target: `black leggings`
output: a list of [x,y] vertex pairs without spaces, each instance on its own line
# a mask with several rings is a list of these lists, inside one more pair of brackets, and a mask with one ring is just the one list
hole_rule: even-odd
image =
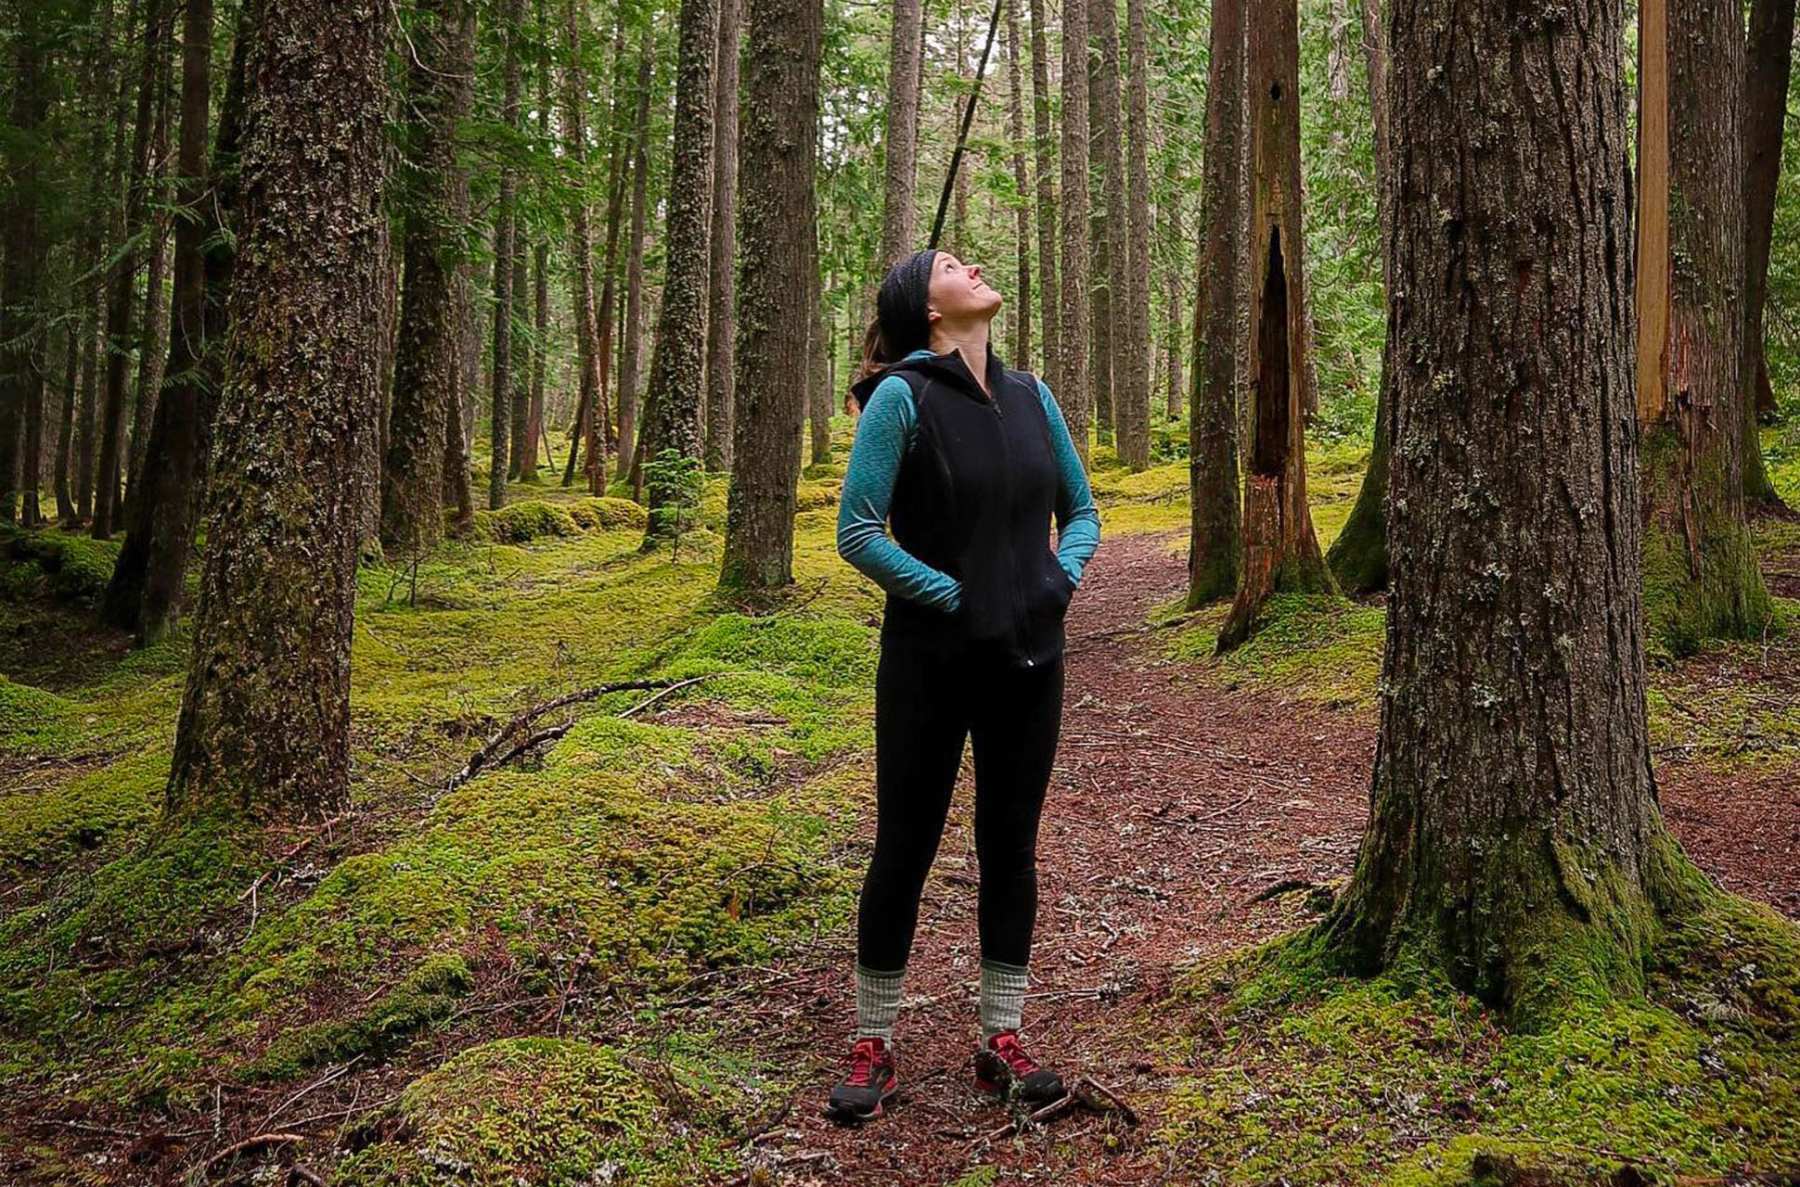
[[980,875],[979,932],[982,959],[1022,966],[1028,963],[1036,909],[1036,841],[1040,816],[1058,742],[1064,679],[1063,657],[1035,667],[1012,669],[1002,657],[980,658],[968,652],[953,653],[884,639],[876,680],[877,836],[874,855],[863,885],[859,909],[858,962],[867,969],[884,972],[903,969],[911,950],[922,889],[942,836],[966,738],[972,737],[976,781],[975,836]]

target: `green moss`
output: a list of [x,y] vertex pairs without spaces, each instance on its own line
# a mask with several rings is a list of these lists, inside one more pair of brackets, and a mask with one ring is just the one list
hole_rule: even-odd
[[[1229,609],[1221,605],[1195,612],[1167,643],[1171,656],[1197,663],[1228,685],[1275,692],[1296,699],[1346,707],[1371,705],[1376,691],[1385,636],[1385,614],[1381,607],[1357,604],[1329,595],[1275,594],[1265,601],[1256,629],[1247,641],[1225,656],[1214,658],[1219,630]],[[1177,602],[1160,608],[1157,618],[1165,621],[1182,610]]]
[[311,1067],[361,1056],[378,1060],[395,1051],[419,1031],[446,1017],[472,986],[473,977],[460,955],[440,954],[427,958],[396,986],[376,999],[372,1005],[351,1017],[329,1019],[283,1033],[244,1074],[250,1079],[287,1079]]
[[45,589],[52,597],[65,602],[91,606],[99,600],[111,578],[121,544],[117,541],[98,541],[84,535],[49,528],[26,532],[11,528],[0,528],[0,554],[7,571],[0,573],[0,587],[15,597],[28,590],[34,568],[42,574]]
[[496,511],[476,512],[473,534],[475,539],[506,543],[525,543],[542,538],[572,536],[580,530],[574,519],[566,509],[541,501],[534,500],[510,504]]

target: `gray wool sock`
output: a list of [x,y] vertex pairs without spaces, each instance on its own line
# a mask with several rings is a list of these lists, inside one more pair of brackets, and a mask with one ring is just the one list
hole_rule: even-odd
[[857,991],[857,1018],[854,1038],[879,1037],[892,1046],[892,1032],[899,1008],[904,970],[885,972],[867,969],[858,962],[856,969]]
[[981,963],[980,986],[980,1021],[984,1043],[1003,1030],[1018,1030],[1021,1023],[1024,997],[1028,981],[1027,968],[984,959]]

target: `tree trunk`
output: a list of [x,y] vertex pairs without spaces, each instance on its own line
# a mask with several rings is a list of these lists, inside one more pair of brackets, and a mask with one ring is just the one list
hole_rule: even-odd
[[141,327],[134,406],[132,412],[124,499],[115,518],[120,524],[129,524],[135,518],[133,512],[167,360],[170,307],[164,291],[168,280],[170,219],[166,210],[170,147],[169,127],[172,53],[161,53],[158,72],[154,139],[147,179],[148,201],[156,207],[147,215],[149,252],[144,315]]
[[1099,176],[1101,203],[1090,214],[1092,256],[1090,289],[1092,352],[1089,362],[1091,400],[1097,440],[1107,442],[1115,439],[1115,406],[1120,387],[1122,343],[1113,330],[1124,327],[1127,315],[1126,283],[1128,270],[1119,70],[1119,42],[1115,0],[1091,0],[1086,6],[1093,52],[1088,59],[1090,86],[1089,128],[1092,139],[1092,168]]
[[817,465],[831,461],[832,450],[830,421],[833,407],[830,376],[830,347],[827,340],[824,287],[820,273],[820,256],[815,241],[810,246],[808,278],[812,288],[808,310],[809,326],[806,385],[807,399],[807,417],[810,429],[810,464]]
[[[573,268],[573,312],[578,350],[579,389],[575,427],[562,485],[571,486],[582,440],[603,440],[590,424],[602,385],[599,357],[599,328],[593,281],[593,238],[587,189],[588,159],[585,109],[587,92],[581,45],[586,16],[586,0],[567,0],[565,31],[568,59],[565,72],[564,127],[566,153],[574,171],[572,184],[574,208],[571,229],[570,251]],[[587,462],[590,490],[597,483],[604,488],[604,460],[590,447]]]
[[[1742,135],[1744,51],[1737,0],[1643,0],[1640,6],[1639,205],[1637,245],[1637,395],[1643,487],[1644,619],[1649,638],[1676,654],[1692,653],[1705,638],[1760,638],[1774,614],[1744,518],[1741,417],[1750,414],[1742,395],[1745,319],[1738,302],[1744,266]],[[1670,16],[1682,36],[1669,37]]]
[[15,481],[23,496],[18,518],[28,528],[37,526],[44,350],[47,327],[43,274],[49,242],[40,225],[39,159],[51,145],[41,139],[41,129],[48,111],[49,95],[40,12],[28,3],[19,8],[12,63],[14,68],[6,158],[11,184],[5,200],[4,263],[0,267],[0,520],[13,522]]
[[609,155],[608,193],[601,295],[596,313],[598,386],[594,406],[602,413],[588,422],[586,471],[591,495],[604,495],[606,480],[606,462],[617,446],[616,432],[612,423],[610,389],[615,338],[614,326],[618,292],[617,263],[626,175],[629,171],[629,140],[624,99],[625,43],[624,10],[620,10],[616,21],[612,57],[613,65],[610,110],[607,124],[613,149]]
[[[517,172],[510,155],[501,161],[495,228],[495,244],[491,392],[489,510],[499,510],[505,503],[508,472],[517,468],[513,447],[516,437],[513,424],[514,382],[513,324],[515,312],[513,286],[518,245],[516,204]],[[512,135],[522,135],[519,39],[524,19],[524,0],[508,0],[503,14],[501,34],[505,39],[501,120]]]
[[[538,445],[544,438],[544,384],[548,345],[548,243],[540,239],[533,244],[531,325],[530,374],[525,378],[526,394],[522,418],[522,435],[517,453],[520,482],[531,484],[538,483]],[[536,98],[539,140],[547,145],[551,139],[550,66],[548,45],[540,39],[536,64]],[[541,29],[546,28],[544,0],[535,0],[536,25]],[[555,459],[546,449],[546,460],[554,472]],[[521,268],[524,252],[520,249]]]
[[388,451],[382,475],[382,543],[391,558],[414,558],[438,544],[443,534],[444,465],[454,405],[459,407],[461,364],[452,244],[457,228],[451,220],[457,204],[456,130],[469,105],[474,19],[470,0],[421,0],[422,26],[415,37],[408,74],[411,143],[404,183],[410,191],[404,223],[402,306],[398,328]]
[[740,590],[772,590],[791,584],[796,487],[799,471],[803,386],[794,382],[794,359],[804,359],[818,291],[814,179],[817,141],[823,12],[819,0],[749,0],[750,34],[746,65],[749,119],[743,140],[743,200],[740,205],[741,305],[759,315],[740,322],[737,358],[735,436],[721,587]]
[[[1033,94],[1034,161],[1036,169],[1036,220],[1038,255],[1038,283],[1041,303],[1039,325],[1043,345],[1042,374],[1053,383],[1060,383],[1058,304],[1062,297],[1058,282],[1057,253],[1057,211],[1053,175],[1054,147],[1051,128],[1049,67],[1043,0],[1030,0],[1031,44]],[[1028,362],[1020,359],[1019,366],[1028,366]]]
[[1088,135],[1087,0],[1064,0],[1062,57],[1061,242],[1060,260],[1062,299],[1057,347],[1059,366],[1056,395],[1079,456],[1087,462],[1092,413],[1088,390],[1089,282]]
[[1204,164],[1205,242],[1201,253],[1194,335],[1194,390],[1189,434],[1191,517],[1187,606],[1196,607],[1230,595],[1237,589],[1243,547],[1239,488],[1238,399],[1242,343],[1239,333],[1243,310],[1239,268],[1246,187],[1245,134],[1246,62],[1245,0],[1213,0]]
[[923,27],[922,0],[894,0],[890,53],[884,150],[884,210],[879,263],[884,270],[917,248],[915,200],[917,139],[922,63],[921,43]]
[[58,520],[66,525],[76,519],[70,468],[78,390],[78,367],[80,351],[82,313],[78,307],[70,312],[65,339],[64,372],[59,427],[55,448],[54,481]]
[[720,0],[713,150],[715,161],[711,224],[706,368],[705,463],[707,471],[722,472],[731,469],[735,319],[734,289],[738,122],[739,58],[742,0]]
[[1184,325],[1182,315],[1184,297],[1181,261],[1186,254],[1181,250],[1184,242],[1184,215],[1180,193],[1176,186],[1176,166],[1171,152],[1169,169],[1165,177],[1165,199],[1162,205],[1164,224],[1162,238],[1171,261],[1164,271],[1165,341],[1166,345],[1167,389],[1164,417],[1170,421],[1178,420],[1184,411],[1183,373]]
[[[1385,588],[1388,581],[1386,517],[1391,439],[1387,409],[1392,399],[1392,327],[1384,342],[1371,456],[1357,499],[1342,530],[1327,554],[1327,562],[1344,592],[1354,595],[1373,593]],[[1374,134],[1374,166],[1378,199],[1378,220],[1385,287],[1392,290],[1392,237],[1394,221],[1394,196],[1390,159],[1390,125],[1387,102],[1387,52],[1380,0],[1360,0]]]
[[[1359,973],[1401,964],[1437,969],[1529,1030],[1549,1023],[1565,1004],[1641,989],[1656,921],[1651,907],[1675,849],[1658,816],[1646,730],[1637,465],[1631,366],[1630,219],[1620,5],[1584,0],[1563,20],[1522,26],[1506,7],[1441,0],[1391,0],[1395,282],[1387,296],[1396,351],[1389,540],[1393,563],[1370,820],[1351,882],[1320,934],[1336,957]],[[1477,102],[1489,86],[1517,101]]]
[[1006,0],[1006,50],[1009,87],[1008,102],[1008,137],[1011,142],[1012,167],[1017,194],[1015,201],[1015,251],[1017,263],[1017,290],[1011,307],[1012,363],[1015,368],[1031,368],[1032,325],[1031,248],[1031,193],[1026,168],[1022,58],[1025,51],[1019,24],[1019,0]]
[[1144,0],[1127,0],[1128,89],[1127,128],[1129,142],[1127,168],[1127,250],[1121,294],[1124,305],[1124,339],[1115,359],[1114,372],[1118,388],[1116,414],[1118,455],[1133,471],[1149,466],[1150,388],[1153,357],[1149,326],[1150,284],[1151,274],[1148,151],[1148,43]]
[[218,444],[192,658],[175,744],[167,802],[177,812],[328,815],[348,802],[350,649],[354,609],[356,548],[355,459],[376,395],[376,240],[385,142],[385,36],[392,14],[377,5],[322,6],[303,0],[264,0],[248,71],[255,82],[246,127],[241,179],[244,234],[231,305],[230,359],[218,422]]
[[[673,152],[666,223],[667,271],[649,375],[642,449],[646,459],[654,459],[660,451],[673,449],[684,457],[701,458],[701,420],[704,395],[704,349],[713,165],[712,152],[713,61],[717,35],[718,0],[681,0]],[[662,533],[653,514],[646,532],[646,546],[653,544]],[[648,505],[654,513],[661,499],[652,495]],[[803,341],[805,317],[793,324],[800,327]],[[796,210],[785,212],[790,219],[804,213]]]
[[1250,462],[1245,479],[1242,570],[1237,596],[1219,635],[1220,653],[1239,646],[1254,632],[1262,605],[1271,594],[1336,592],[1317,542],[1307,504],[1304,430],[1310,350],[1306,312],[1300,167],[1297,2],[1259,2],[1251,7],[1247,28],[1251,187],[1251,276],[1247,368],[1252,384],[1249,416]]
[[145,24],[145,44],[141,63],[123,233],[126,244],[109,275],[110,290],[106,314],[106,371],[100,431],[101,437],[91,533],[95,539],[109,539],[112,533],[120,490],[126,399],[126,373],[130,355],[129,339],[138,254],[131,246],[143,230],[147,204],[149,158],[164,25],[164,0],[148,0]]
[[650,171],[649,104],[654,68],[654,43],[647,35],[639,56],[639,98],[634,139],[634,160],[629,239],[628,243],[625,312],[619,387],[619,456],[622,460],[635,457],[641,370],[645,232],[648,180]]
[[[452,387],[446,406],[442,498],[444,507],[451,509],[451,535],[462,536],[472,523],[474,511],[471,485],[470,438],[472,414],[471,406],[477,368],[471,361],[469,346],[475,339],[472,263],[460,259],[451,273]],[[451,226],[458,228],[468,225],[469,195],[467,174],[459,170],[452,183]]]
[[1758,435],[1758,418],[1775,412],[1775,401],[1767,369],[1765,315],[1772,231],[1780,169],[1796,19],[1796,0],[1751,0],[1743,129],[1745,170],[1745,360],[1741,367],[1746,390],[1744,411],[1739,418],[1742,428],[1743,490],[1750,503],[1763,509],[1783,506],[1769,479]]

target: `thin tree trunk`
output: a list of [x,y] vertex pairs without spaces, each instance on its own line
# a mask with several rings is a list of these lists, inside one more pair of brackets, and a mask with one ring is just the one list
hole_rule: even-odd
[[101,4],[94,51],[86,66],[82,108],[91,129],[87,144],[89,163],[88,204],[84,206],[85,228],[79,242],[76,266],[89,272],[78,284],[80,352],[75,443],[74,515],[65,519],[65,527],[73,529],[91,515],[93,497],[100,327],[103,323],[107,291],[103,232],[110,222],[108,210],[117,187],[108,180],[106,128],[113,127],[115,136],[122,144],[123,122],[108,119],[109,103],[114,92],[115,52],[113,44],[113,4]]
[[920,104],[923,23],[922,0],[894,0],[890,49],[884,153],[884,209],[880,251],[880,263],[884,269],[917,248],[915,201],[917,134]]
[[[1038,278],[1041,306],[1039,323],[1043,347],[1042,374],[1061,385],[1059,345],[1058,307],[1063,295],[1058,283],[1057,250],[1057,210],[1053,176],[1054,146],[1050,115],[1049,64],[1043,0],[1030,0],[1031,44],[1033,94],[1034,161],[1036,168],[1036,220],[1038,255]],[[1018,366],[1028,366],[1023,359]]]
[[734,455],[720,586],[733,590],[772,590],[791,584],[796,486],[799,473],[803,388],[793,381],[793,359],[803,357],[819,289],[816,238],[815,175],[823,12],[819,0],[749,0],[748,110],[758,113],[743,139],[743,194],[739,241],[743,256],[741,302],[759,315],[739,323]]
[[1238,394],[1242,355],[1243,290],[1239,284],[1244,200],[1247,187],[1245,101],[1247,95],[1245,0],[1213,0],[1204,172],[1205,242],[1200,254],[1194,329],[1194,390],[1189,434],[1191,523],[1187,604],[1192,608],[1232,595],[1238,585],[1243,552],[1238,441]]
[[1247,25],[1251,192],[1251,276],[1247,370],[1252,386],[1248,411],[1250,447],[1244,494],[1242,570],[1237,595],[1218,638],[1220,653],[1237,647],[1255,631],[1263,604],[1271,594],[1336,592],[1318,544],[1307,504],[1304,427],[1310,371],[1301,202],[1298,17],[1296,0],[1259,1],[1251,8]]
[[536,467],[536,448],[541,443],[545,445],[545,460],[554,474],[555,458],[548,448],[545,412],[548,328],[549,324],[548,243],[541,242],[535,247],[533,267],[533,321],[535,342],[532,358],[527,434],[529,442],[527,448],[531,466],[522,465],[522,480],[533,481]]
[[1027,175],[1024,118],[1023,75],[1021,59],[1025,51],[1019,25],[1019,0],[1006,0],[1006,48],[1009,86],[1008,103],[1008,136],[1011,141],[1012,167],[1017,194],[1015,201],[1015,251],[1017,263],[1017,290],[1011,304],[1012,340],[1011,353],[1014,367],[1030,369],[1032,343],[1031,192]]
[[1741,416],[1743,491],[1753,507],[1779,508],[1783,505],[1768,476],[1758,432],[1758,418],[1776,411],[1767,365],[1765,316],[1769,262],[1783,142],[1796,19],[1796,0],[1751,0],[1743,129],[1745,168],[1745,360],[1742,365],[1746,406]]
[[54,467],[54,483],[59,521],[66,525],[75,520],[75,515],[70,468],[77,400],[80,341],[81,311],[77,309],[71,312],[65,339],[64,364],[65,368]]
[[586,17],[586,0],[567,0],[565,33],[568,61],[565,71],[564,128],[566,152],[575,174],[571,186],[574,204],[570,245],[574,276],[573,311],[578,350],[579,389],[575,432],[562,485],[572,486],[577,455],[584,438],[590,442],[587,463],[590,489],[604,486],[604,462],[595,448],[603,438],[590,423],[602,386],[599,356],[599,333],[593,279],[593,239],[587,187],[588,159],[586,125],[587,88],[581,46]]
[[[473,265],[465,259],[455,265],[451,277],[453,354],[453,385],[446,405],[445,454],[443,465],[443,505],[452,510],[451,535],[464,535],[473,522],[470,445],[478,365],[470,348],[478,340],[474,323]],[[451,214],[453,227],[467,226],[470,201],[467,173],[459,170],[453,180]]]
[[376,241],[384,150],[387,10],[379,6],[322,6],[306,0],[265,0],[248,75],[258,80],[242,158],[244,235],[232,300],[229,380],[223,394],[194,644],[166,798],[172,811],[326,816],[348,802],[350,649],[355,598],[357,441],[376,398]]
[[1092,413],[1089,396],[1088,341],[1090,330],[1088,291],[1089,278],[1087,0],[1064,0],[1062,57],[1061,236],[1060,260],[1062,296],[1058,339],[1059,379],[1056,394],[1079,456],[1087,462]]
[[619,411],[620,459],[636,457],[638,406],[641,383],[641,360],[643,320],[644,259],[648,179],[650,171],[649,102],[654,75],[654,43],[647,34],[639,55],[639,96],[634,137],[634,160],[629,239],[628,244],[625,310],[618,401]]
[[612,96],[607,124],[613,148],[610,155],[602,289],[596,317],[599,336],[597,346],[598,387],[594,406],[602,413],[588,422],[588,472],[591,495],[603,495],[606,482],[606,461],[616,446],[616,431],[612,423],[610,390],[618,284],[617,264],[625,184],[630,152],[624,100],[625,40],[622,8],[614,31]]
[[1090,86],[1089,128],[1092,141],[1092,168],[1099,176],[1101,201],[1090,214],[1092,256],[1090,290],[1092,351],[1089,361],[1090,387],[1096,435],[1101,443],[1114,440],[1117,399],[1123,367],[1118,356],[1123,350],[1113,331],[1126,322],[1126,281],[1127,265],[1125,183],[1121,129],[1120,52],[1116,8],[1114,0],[1092,0],[1086,5],[1092,51],[1088,59]]
[[[514,395],[513,319],[515,314],[513,288],[517,250],[516,213],[517,171],[509,157],[501,162],[495,236],[491,390],[489,510],[497,510],[504,506],[509,469],[517,469],[512,447],[516,439],[512,422]],[[524,19],[524,0],[507,0],[500,33],[505,39],[501,120],[514,136],[522,134],[520,35]]]
[[830,373],[830,347],[827,340],[824,285],[820,273],[820,258],[816,242],[813,242],[807,277],[812,288],[809,306],[809,333],[807,351],[807,415],[810,431],[810,464],[817,465],[830,462],[832,454],[831,431],[832,400]]
[[721,472],[731,469],[735,319],[734,288],[738,126],[739,56],[742,0],[719,0],[720,6],[713,148],[715,161],[711,227],[707,332],[705,431],[705,466],[708,471]]
[[1176,168],[1172,154],[1165,179],[1166,185],[1162,212],[1164,223],[1162,238],[1170,263],[1164,270],[1164,315],[1167,374],[1167,391],[1164,417],[1170,421],[1178,420],[1184,412],[1183,365],[1184,333],[1182,267],[1179,261],[1186,257],[1182,248],[1185,241],[1184,213],[1179,192],[1175,187]]
[[1115,360],[1114,371],[1118,389],[1116,415],[1119,458],[1135,471],[1150,465],[1150,398],[1153,355],[1149,326],[1151,273],[1148,150],[1148,41],[1144,0],[1127,0],[1127,39],[1129,68],[1127,114],[1128,153],[1127,168],[1127,250],[1121,294],[1124,304],[1124,340]]
[[154,139],[147,182],[155,209],[148,215],[149,251],[144,315],[141,330],[134,405],[132,415],[124,501],[117,517],[121,523],[131,523],[156,407],[160,397],[168,351],[169,305],[164,289],[168,280],[170,219],[166,209],[170,151],[171,65],[174,55],[164,51],[159,64]]
[[37,527],[44,355],[47,330],[44,273],[49,240],[41,231],[40,157],[49,146],[38,139],[50,104],[41,13],[30,5],[20,7],[14,32],[12,93],[6,166],[11,182],[6,198],[3,263],[0,267],[0,520],[13,522],[15,481],[23,497],[17,515],[26,528]]

